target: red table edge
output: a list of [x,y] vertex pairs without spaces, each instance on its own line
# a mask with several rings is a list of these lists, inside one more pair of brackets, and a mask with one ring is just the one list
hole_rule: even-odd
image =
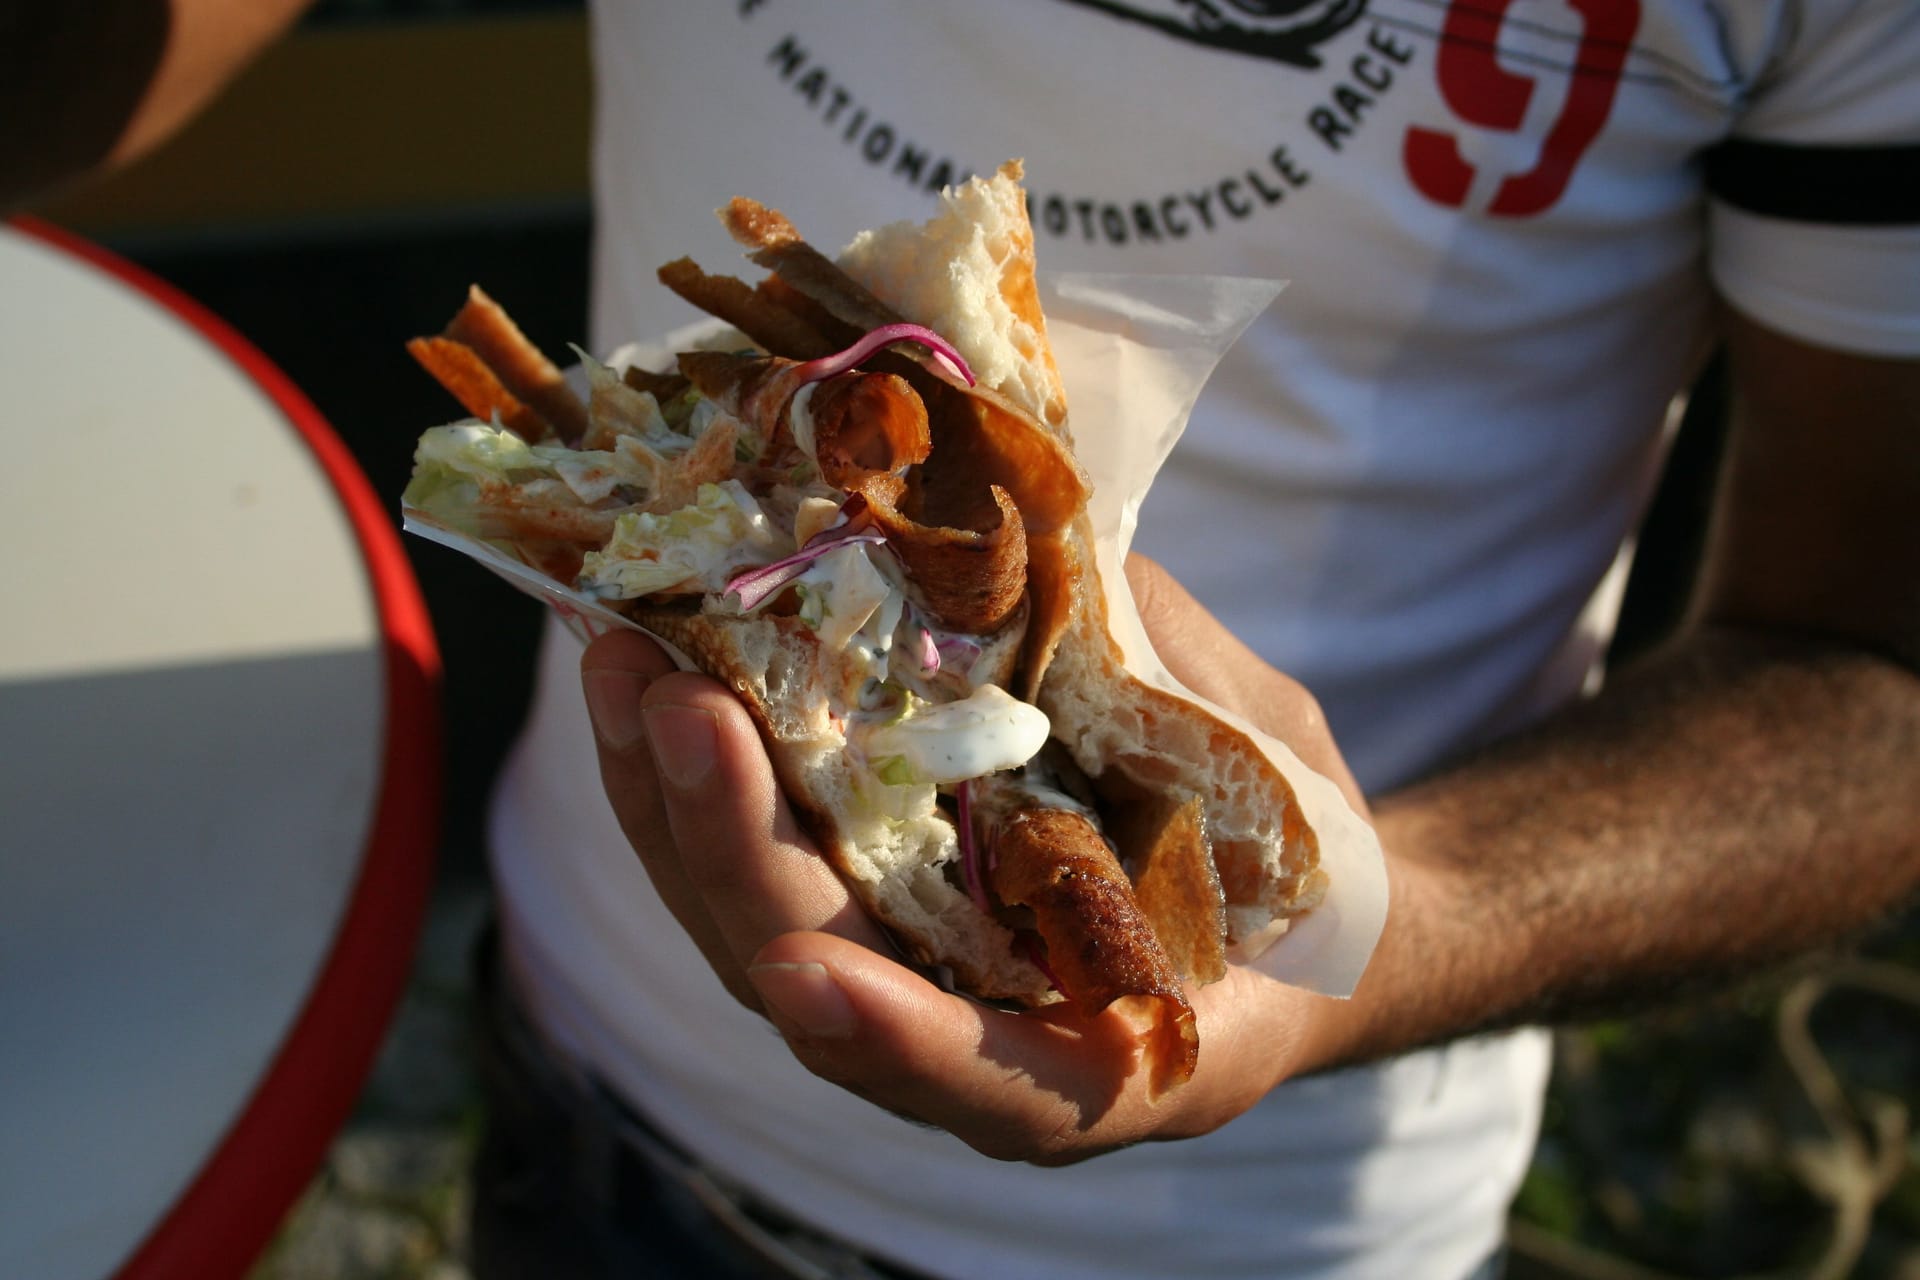
[[236,364],[277,406],[315,455],[347,514],[368,569],[383,637],[386,704],[380,789],[361,867],[325,962],[297,1018],[241,1112],[191,1182],[115,1274],[116,1280],[173,1280],[241,1276],[254,1263],[309,1180],[358,1097],[406,984],[430,894],[440,821],[442,746],[439,694],[441,664],[429,616],[393,521],[351,454],[314,405],[267,357],[221,319],[173,286],[75,234],[29,215],[7,219],[13,228],[105,271],[186,322]]

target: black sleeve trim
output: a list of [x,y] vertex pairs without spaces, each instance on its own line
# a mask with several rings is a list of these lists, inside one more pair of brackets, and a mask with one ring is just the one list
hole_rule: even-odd
[[1855,226],[1920,224],[1920,144],[1869,146],[1811,146],[1729,139],[1704,152],[1704,171],[1708,192],[1729,204],[1757,214],[1796,221]]

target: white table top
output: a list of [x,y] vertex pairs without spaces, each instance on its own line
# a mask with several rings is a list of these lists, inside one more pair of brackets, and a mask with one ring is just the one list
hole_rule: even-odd
[[0,478],[0,896],[0,1276],[93,1280],[125,1267],[237,1124],[294,1028],[333,950],[369,848],[386,773],[389,688],[381,610],[367,556],[337,487],[282,404],[170,299],[39,236],[0,226],[0,433],[8,461]]

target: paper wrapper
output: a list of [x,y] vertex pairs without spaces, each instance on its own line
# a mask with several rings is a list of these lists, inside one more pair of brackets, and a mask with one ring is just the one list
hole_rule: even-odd
[[[1384,926],[1387,902],[1386,878],[1377,838],[1332,782],[1307,767],[1285,744],[1259,731],[1243,717],[1194,694],[1176,681],[1155,656],[1128,589],[1122,566],[1147,489],[1185,427],[1192,405],[1223,354],[1284,287],[1276,282],[1231,277],[1076,275],[1042,276],[1041,289],[1049,336],[1066,388],[1077,455],[1093,483],[1089,514],[1097,539],[1097,559],[1114,634],[1130,671],[1150,683],[1197,703],[1248,735],[1288,779],[1316,836],[1328,886],[1324,901],[1263,950],[1234,958],[1289,984],[1335,996],[1351,995]],[[495,547],[444,527],[421,511],[404,509],[404,528],[466,554],[556,610],[574,632],[586,639],[612,628],[642,629],[604,604],[554,581]],[[652,369],[714,327],[710,323],[670,336],[662,345],[626,347],[609,359],[616,366],[638,360]],[[683,669],[693,665],[667,645]]]

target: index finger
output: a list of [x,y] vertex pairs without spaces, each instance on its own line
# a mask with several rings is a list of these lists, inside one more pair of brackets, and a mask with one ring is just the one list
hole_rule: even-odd
[[835,934],[886,954],[892,950],[884,934],[867,916],[815,843],[802,831],[780,788],[754,720],[740,700],[716,680],[679,672],[654,682],[642,698],[647,735],[658,767],[665,812],[686,878],[709,912],[737,964],[743,969],[768,941],[790,931],[817,931]]
[[597,638],[582,654],[580,675],[594,729],[603,789],[629,846],[642,863],[657,894],[737,999],[750,1008],[758,1008],[758,1000],[731,964],[731,948],[711,917],[700,894],[689,883],[673,843],[659,772],[646,734],[643,699],[646,688],[677,668],[661,647],[646,636],[621,629]]

